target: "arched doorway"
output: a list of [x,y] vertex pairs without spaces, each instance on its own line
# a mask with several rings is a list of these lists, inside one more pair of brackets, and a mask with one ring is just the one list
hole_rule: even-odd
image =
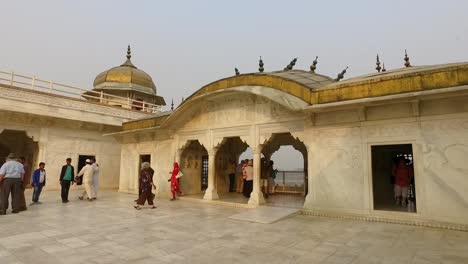
[[307,162],[307,150],[304,144],[289,133],[280,133],[278,134],[273,134],[271,138],[265,143],[262,149],[262,153],[267,164],[273,162],[273,168],[276,172],[273,179],[268,180],[269,195],[265,201],[267,205],[274,206],[295,207],[302,208],[308,191]]
[[208,183],[208,153],[204,146],[202,146],[198,140],[190,140],[186,145],[181,154],[180,161],[179,165],[184,175],[180,180],[180,185],[181,189],[184,193],[188,195],[195,194],[200,194],[204,192],[207,187]]
[[[243,152],[245,152],[249,147],[245,142],[240,139],[240,137],[230,137],[228,138],[224,138],[217,151],[216,156],[216,186],[218,194],[220,198],[225,197],[229,193],[237,193],[235,191],[237,183],[236,179],[237,175],[237,167],[239,163],[239,158]],[[234,173],[234,179],[230,178],[230,174]]]
[[10,153],[15,153],[19,157],[24,157],[27,170],[25,173],[25,177],[24,181],[28,186],[30,184],[31,170],[35,167],[37,162],[38,146],[37,142],[34,142],[33,139],[28,136],[25,131],[11,130],[3,130],[0,134],[0,165],[5,162],[5,157]]

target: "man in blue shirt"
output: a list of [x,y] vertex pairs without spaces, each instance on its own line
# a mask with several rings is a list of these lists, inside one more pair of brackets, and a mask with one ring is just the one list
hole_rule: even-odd
[[67,158],[66,161],[66,165],[63,166],[61,172],[60,176],[61,192],[62,201],[63,203],[67,203],[69,202],[68,197],[70,186],[74,181],[75,176],[74,172],[74,168],[71,164],[71,158]]

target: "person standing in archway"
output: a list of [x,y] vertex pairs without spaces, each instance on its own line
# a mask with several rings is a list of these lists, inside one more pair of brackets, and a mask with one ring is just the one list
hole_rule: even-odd
[[21,191],[21,185],[24,178],[24,169],[22,164],[17,161],[14,153],[10,153],[6,159],[6,161],[0,169],[0,215],[5,215],[8,208],[10,192],[12,199],[12,213],[19,213],[20,209],[19,198]]
[[237,191],[238,193],[242,193],[244,179],[243,176],[244,165],[246,164],[244,160],[241,160],[239,164],[238,164],[236,169],[236,173],[237,181],[236,179],[237,185],[236,183]]
[[268,193],[269,191],[269,185],[268,183],[269,179],[268,166],[267,162],[265,158],[261,158],[261,173],[260,186],[262,190],[265,199],[269,197]]
[[405,157],[399,157],[396,164],[392,167],[392,174],[395,178],[395,182],[394,189],[396,204],[401,206],[406,207],[408,201],[407,200],[409,184],[410,184],[413,176],[413,173],[410,167],[406,163]]
[[236,162],[230,160],[229,163],[228,167],[229,185],[229,192],[235,192],[235,187],[236,181],[235,183],[236,169]]
[[269,186],[268,190],[270,195],[275,193],[275,184],[276,186],[275,180],[277,172],[276,168],[275,170],[274,167],[274,161],[272,160],[270,160],[268,168],[268,172],[269,180],[268,184]]
[[254,175],[253,164],[253,160],[249,160],[245,169],[246,178],[244,183],[243,194],[245,197],[250,198],[251,193],[253,189],[253,181]]

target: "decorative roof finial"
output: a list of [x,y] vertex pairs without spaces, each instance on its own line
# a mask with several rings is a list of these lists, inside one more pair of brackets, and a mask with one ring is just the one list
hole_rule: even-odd
[[386,70],[384,62],[381,64],[383,64],[382,68],[382,72],[386,72]]
[[404,62],[405,67],[411,67],[411,65],[409,61],[409,58],[407,54],[407,50],[405,48],[405,58],[404,56],[405,64]]
[[290,70],[292,70],[296,63],[298,58],[294,58],[287,66],[288,67],[284,68],[285,71]]
[[264,70],[263,66],[264,66],[263,60],[262,59],[260,55],[259,64],[259,70],[258,68],[259,72],[263,72]]
[[132,63],[130,59],[131,57],[131,52],[130,45],[128,45],[127,49],[127,53],[126,57],[128,59],[120,66],[125,66],[129,67],[136,68]]
[[174,102],[172,98],[171,106],[171,110],[174,110]]
[[380,72],[382,68],[380,66],[379,56],[377,53],[376,61],[376,65],[377,65],[375,69],[379,72]]
[[344,78],[344,74],[345,74],[348,68],[348,65],[342,72],[338,74],[336,79],[334,80],[339,81]]
[[183,103],[185,99],[184,98],[183,96],[181,102],[182,103]]
[[237,66],[235,69],[235,73],[236,77],[238,75],[240,75],[240,73],[238,69],[237,70]]
[[310,70],[313,74],[314,72],[315,74],[316,66],[318,62],[317,59],[318,61],[318,56],[316,56],[315,60],[314,60],[312,65],[310,66]]
[[130,45],[128,45],[126,58],[129,59],[131,58],[131,50]]

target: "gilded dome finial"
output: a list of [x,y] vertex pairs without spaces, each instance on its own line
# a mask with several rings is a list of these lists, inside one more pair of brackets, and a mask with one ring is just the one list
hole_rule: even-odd
[[344,78],[344,74],[345,74],[348,68],[348,65],[342,72],[338,74],[336,79],[334,80],[339,81]]
[[240,75],[240,73],[237,67],[235,69],[235,73],[236,77],[238,75]]
[[405,64],[404,62],[405,67],[411,67],[411,65],[409,61],[409,58],[407,54],[407,50],[405,48],[405,58],[404,56]]
[[310,71],[313,73],[315,73],[317,62],[318,64],[318,57],[317,55],[315,59],[310,67]]
[[259,70],[258,68],[259,72],[263,72],[264,70],[263,65],[264,67],[264,64],[261,56],[260,55],[259,64]]
[[126,58],[129,59],[131,58],[131,50],[130,45],[128,45]]
[[376,62],[376,68],[375,69],[379,72],[380,72],[382,68],[380,67],[380,63],[379,56],[377,53]]
[[294,58],[287,66],[287,67],[284,68],[285,71],[290,70],[292,70],[296,63],[298,58]]
[[128,45],[127,50],[126,61],[120,66],[126,66],[136,68],[133,64],[130,59],[131,59],[131,50],[130,45]]

